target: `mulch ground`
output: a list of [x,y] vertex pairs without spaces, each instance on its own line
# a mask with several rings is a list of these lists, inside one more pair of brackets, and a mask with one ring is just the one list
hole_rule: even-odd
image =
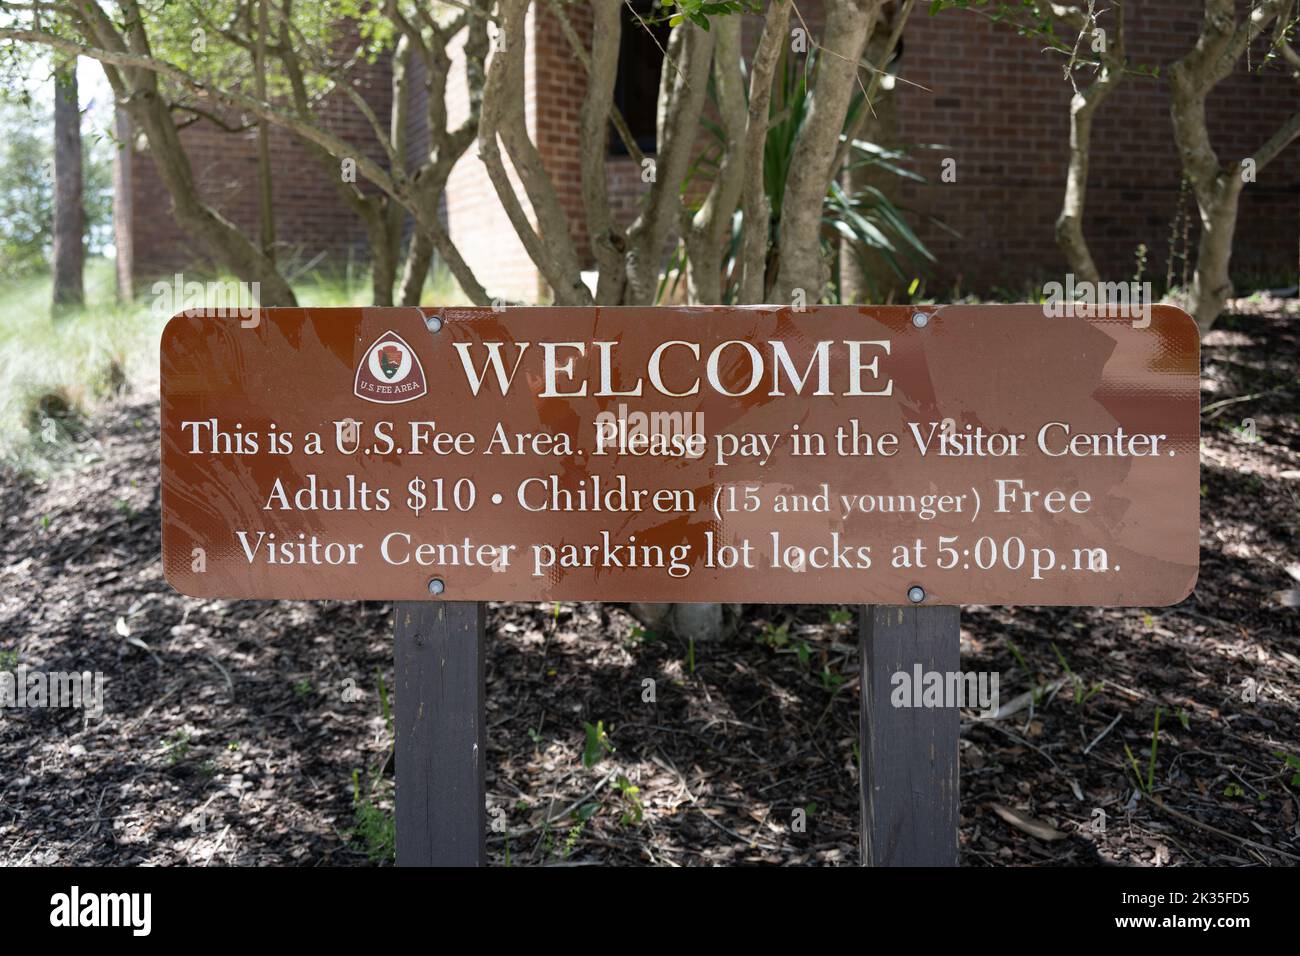
[[[9,474],[0,484],[0,666],[104,672],[106,705],[100,720],[58,710],[0,710],[0,864],[367,864],[384,859],[392,790],[391,733],[384,711],[391,675],[392,608],[383,604],[201,601],[168,589],[160,565],[157,402],[122,400],[87,424],[79,445],[92,461],[40,484]],[[1226,320],[1204,345],[1201,576],[1194,596],[1170,609],[967,608],[962,615],[963,667],[1000,673],[1003,705],[1024,693],[1022,710],[993,722],[963,715],[961,749],[961,852],[964,865],[1047,864],[1083,865],[1294,864],[1300,861],[1300,765],[1300,674],[1300,318],[1258,308]],[[730,639],[689,647],[645,631],[619,606],[499,604],[489,617],[487,782],[492,818],[505,826],[488,837],[493,863],[519,865],[775,863],[852,864],[858,861],[858,648],[853,608],[749,606]],[[644,679],[655,680],[655,702],[643,701]]]

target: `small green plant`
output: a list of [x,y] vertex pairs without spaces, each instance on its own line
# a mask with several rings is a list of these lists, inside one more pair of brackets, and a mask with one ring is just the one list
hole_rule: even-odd
[[759,638],[760,642],[773,649],[778,649],[789,643],[789,628],[787,623],[776,626],[769,623],[765,625]]
[[376,673],[379,702],[382,716],[389,731],[392,732],[394,730],[391,703],[382,672],[379,668],[376,668]]
[[354,837],[361,842],[371,862],[392,861],[395,857],[395,819],[392,813],[374,802],[373,797],[374,781],[363,791],[361,770],[354,770],[352,775],[354,790]]
[[1006,643],[1013,656],[1021,668],[1032,675],[1036,673],[1030,665],[1023,654],[1017,646],[1010,638],[1006,638]]
[[646,629],[639,624],[631,626],[626,639],[626,644],[631,647],[637,647],[655,640],[657,636],[655,632]]
[[811,647],[805,642],[800,642],[795,648],[797,657],[801,665],[807,666],[811,658],[812,652]]
[[574,812],[575,821],[570,827],[566,834],[565,840],[559,851],[558,855],[563,859],[567,859],[571,854],[579,841],[587,823],[599,811],[600,805],[592,802],[582,806]]
[[1042,703],[1047,689],[1044,680],[1036,668],[1030,665],[1026,657],[1010,638],[1005,638],[1008,647],[1020,668],[1030,675],[1033,684],[1032,693],[1033,706],[1037,707]]
[[1180,708],[1177,714],[1177,718],[1184,731],[1190,731],[1190,715],[1185,710]]
[[829,612],[828,618],[831,625],[836,626],[847,624],[853,620],[853,612],[843,609],[837,609]]
[[1229,431],[1240,440],[1249,443],[1258,443],[1260,439],[1254,425],[1254,420],[1249,420],[1250,424],[1241,424],[1231,426]]
[[305,678],[296,682],[293,686],[294,693],[300,698],[304,698],[310,695],[313,689],[311,681]]
[[1227,785],[1224,790],[1223,795],[1230,798],[1239,798],[1245,796],[1245,791],[1240,785],[1234,782]]
[[1095,683],[1089,688],[1085,688],[1085,684],[1081,677],[1075,674],[1070,667],[1063,654],[1053,641],[1051,645],[1073,689],[1073,696],[1076,707],[1080,707],[1103,688],[1103,683]]
[[585,738],[585,743],[582,756],[582,763],[585,768],[590,768],[596,764],[614,749],[609,740],[602,721],[597,721],[595,725],[584,722]]
[[687,19],[705,31],[710,29],[709,18],[747,12],[759,12],[761,8],[752,2],[740,2],[740,0],[723,0],[719,2],[712,0],[669,0],[669,4],[678,11],[668,15],[669,26],[676,26]]
[[640,788],[632,784],[626,776],[620,775],[616,780],[615,785],[628,805],[620,817],[620,824],[626,826],[632,823],[642,823],[644,815],[644,806],[639,797]]
[[1287,754],[1281,751],[1276,751],[1275,756],[1283,760],[1284,764],[1284,770],[1294,771],[1289,781],[1289,785],[1294,788],[1300,788],[1300,757]]
[[844,676],[831,670],[828,665],[823,665],[820,675],[824,690],[833,695],[839,691],[845,680]]
[[1155,770],[1157,758],[1159,727],[1162,709],[1158,706],[1155,711],[1154,722],[1151,737],[1150,754],[1145,776],[1144,778],[1137,761],[1128,744],[1124,742],[1124,748],[1130,762],[1139,790],[1145,795],[1149,797],[1154,793]]
[[169,737],[164,739],[163,743],[165,748],[166,756],[169,764],[174,766],[185,760],[191,750],[191,734],[183,728],[177,730]]
[[532,728],[531,727],[527,729],[527,733],[530,739],[535,746],[541,746],[544,739],[538,729]]
[[4,650],[0,652],[0,672],[7,672],[13,670],[19,659],[18,651]]

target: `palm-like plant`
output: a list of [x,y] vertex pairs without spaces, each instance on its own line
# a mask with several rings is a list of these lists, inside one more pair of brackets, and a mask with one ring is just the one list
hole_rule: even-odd
[[[868,185],[851,195],[833,180],[823,203],[821,244],[832,265],[829,299],[839,302],[841,285],[840,258],[835,253],[839,244],[847,247],[856,261],[873,297],[881,291],[870,286],[873,259],[882,262],[904,283],[925,272],[936,259],[906,220],[907,210],[896,205],[881,189]],[[768,228],[766,275],[775,276],[780,254],[780,213],[798,135],[811,103],[807,81],[815,66],[815,55],[810,53],[800,65],[787,51],[778,70],[770,107],[770,120],[764,147],[764,187],[772,212]],[[905,166],[909,156],[909,148],[888,149],[862,139],[849,140],[847,131],[840,138],[848,147],[844,170],[872,166],[903,179],[926,183],[926,178]],[[725,133],[715,122],[702,123],[712,141],[696,160],[682,190],[686,194],[696,180],[707,182],[716,175],[726,143]],[[739,264],[742,211],[736,210],[723,259],[723,305],[737,302],[740,282]],[[674,294],[688,266],[687,244],[679,242],[660,289],[660,300]],[[869,107],[861,89],[852,98],[843,129],[856,129],[859,112]],[[936,149],[941,147],[926,144],[911,148]],[[942,228],[948,229],[939,219],[927,217]]]

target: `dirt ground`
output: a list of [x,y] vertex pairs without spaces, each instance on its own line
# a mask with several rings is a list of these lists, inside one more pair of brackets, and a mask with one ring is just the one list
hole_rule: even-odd
[[[393,773],[383,687],[391,686],[392,606],[375,603],[258,603],[190,600],[166,587],[159,564],[158,404],[128,397],[84,426],[78,445],[91,462],[40,484],[8,474],[0,485],[0,667],[103,671],[107,706],[101,720],[59,710],[0,710],[0,864],[366,865],[387,859]],[[1037,686],[1051,688],[1014,715],[993,722],[963,714],[961,748],[962,864],[1296,865],[1300,853],[1300,318],[1260,308],[1226,319],[1204,345],[1201,576],[1194,596],[1168,609],[966,608],[962,617],[963,667],[1000,672],[1003,703]],[[858,646],[854,608],[752,605],[729,640],[689,647],[645,631],[619,606],[499,604],[489,617],[487,784],[492,815],[509,831],[488,837],[493,863],[519,865],[776,863],[853,865],[858,859]],[[657,680],[656,703],[641,701],[646,676]]]

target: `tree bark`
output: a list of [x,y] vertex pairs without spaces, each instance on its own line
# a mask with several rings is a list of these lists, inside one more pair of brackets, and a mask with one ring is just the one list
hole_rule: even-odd
[[807,113],[795,147],[783,199],[780,222],[780,258],[776,282],[770,298],[779,302],[802,300],[813,304],[821,299],[829,275],[820,244],[822,209],[833,171],[833,164],[863,52],[883,0],[827,0],[823,43],[819,44],[815,83]]
[[[170,104],[162,95],[156,71],[126,63],[153,58],[145,29],[146,19],[136,0],[121,0],[126,24],[120,28],[94,0],[75,0],[74,5],[89,37],[98,44],[101,62],[116,97],[146,138],[158,173],[171,198],[173,215],[179,225],[202,244],[216,260],[242,281],[259,283],[258,304],[265,306],[297,305],[294,293],[275,265],[245,233],[201,199],[189,160],[172,117]],[[57,48],[69,46],[65,42],[39,35],[25,37]],[[112,64],[114,58],[123,65]]]
[[55,74],[54,121],[54,156],[53,263],[53,307],[56,312],[63,308],[84,304],[85,218],[83,200],[83,173],[79,102],[76,72],[77,61],[75,57],[68,60]]
[[400,304],[404,306],[415,306],[421,304],[422,291],[432,263],[433,255],[433,244],[431,236],[425,231],[417,229],[413,232],[409,245],[401,283],[400,296]]
[[742,217],[740,303],[745,304],[764,303],[768,284],[767,261],[771,235],[771,206],[766,193],[764,161],[773,83],[782,50],[787,42],[789,19],[793,0],[770,0],[764,16],[764,24],[751,65],[749,101],[744,148],[743,212]]
[[[274,263],[276,238],[273,181],[270,151],[270,130],[267,121],[263,119],[257,123],[257,150],[260,232],[261,252]],[[269,30],[268,5],[269,0],[258,0],[257,41],[254,54],[255,86],[258,98],[267,100],[266,44]]]
[[[1194,48],[1173,64],[1169,71],[1171,120],[1184,171],[1196,199],[1201,224],[1192,292],[1192,312],[1202,335],[1210,330],[1232,293],[1229,267],[1239,199],[1245,183],[1241,162],[1222,164],[1211,143],[1206,120],[1206,99],[1211,89],[1232,72],[1251,42],[1284,12],[1289,12],[1294,0],[1263,0],[1249,11],[1244,20],[1238,20],[1233,0],[1206,0],[1201,30]],[[1257,172],[1300,134],[1300,114],[1298,110],[1250,156]],[[1283,42],[1284,28],[1280,28],[1279,42]]]
[[[1100,283],[1101,277],[1083,232],[1093,119],[1101,104],[1119,84],[1124,74],[1124,14],[1122,6],[1116,5],[1114,34],[1100,55],[1101,63],[1096,79],[1082,90],[1076,89],[1070,103],[1070,137],[1066,187],[1061,211],[1055,223],[1056,240],[1076,280],[1095,284]],[[1081,43],[1092,22],[1085,11],[1077,7],[1063,8],[1058,5],[1042,3],[1038,7],[1047,13],[1052,10],[1079,33]]]
[[748,115],[740,68],[741,21],[737,15],[724,18],[713,28],[716,36],[713,64],[714,89],[723,132],[726,137],[722,158],[708,194],[698,210],[683,226],[683,239],[687,249],[689,301],[693,304],[718,304],[722,302],[724,284],[723,255],[744,181],[744,147]]
[[712,61],[716,30],[704,31],[688,20],[673,28],[669,38],[659,87],[654,175],[640,213],[628,229],[625,262],[627,280],[623,301],[629,305],[647,305],[653,303],[658,289],[665,247],[681,208],[681,187],[689,170],[700,119],[707,94],[708,78]]

